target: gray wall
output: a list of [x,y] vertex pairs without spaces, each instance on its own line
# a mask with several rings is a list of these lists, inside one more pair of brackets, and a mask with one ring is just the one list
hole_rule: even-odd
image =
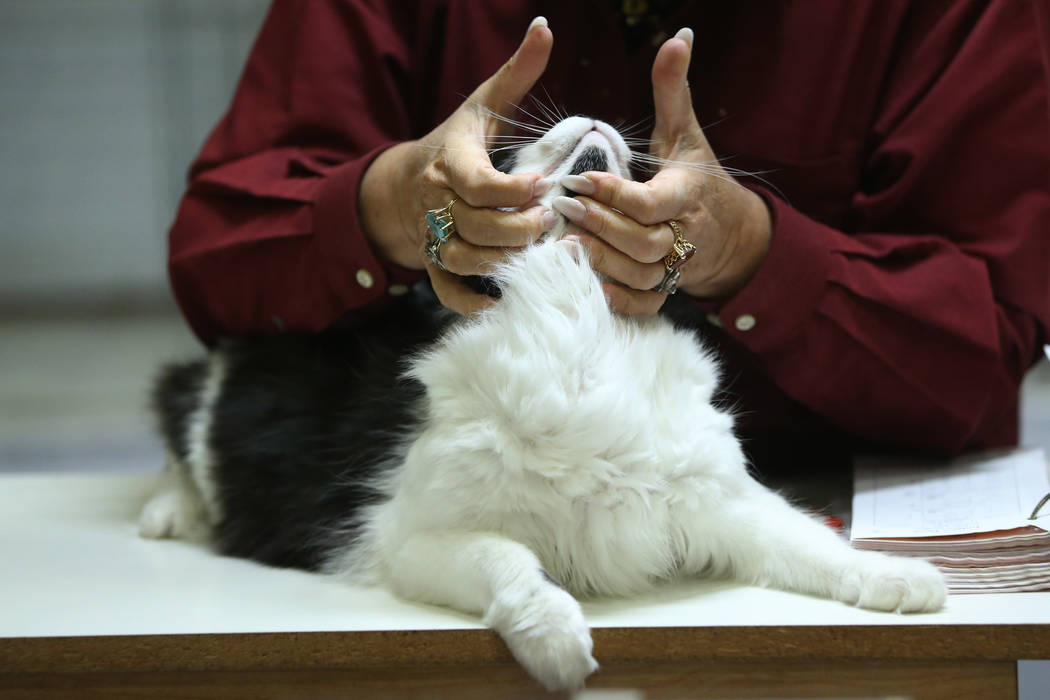
[[227,104],[268,4],[267,0],[1,0],[0,5],[0,219],[0,311],[30,307],[136,306],[163,302],[168,296],[164,266],[165,236],[182,189],[186,167]]

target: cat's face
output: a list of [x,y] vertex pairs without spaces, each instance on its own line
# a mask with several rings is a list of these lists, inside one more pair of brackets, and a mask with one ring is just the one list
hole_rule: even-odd
[[[539,173],[554,183],[553,187],[542,197],[528,204],[524,209],[539,204],[549,208],[553,199],[561,195],[573,196],[559,182],[562,177],[589,171],[606,171],[624,178],[631,178],[629,166],[630,151],[623,137],[610,125],[602,121],[580,116],[573,116],[560,121],[537,140],[518,149],[500,169],[513,173]],[[564,219],[560,221],[548,235],[558,238],[567,233]]]

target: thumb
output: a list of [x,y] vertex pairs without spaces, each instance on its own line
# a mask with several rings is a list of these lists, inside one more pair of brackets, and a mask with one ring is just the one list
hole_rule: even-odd
[[548,27],[547,20],[542,16],[536,18],[531,22],[524,38],[514,55],[492,76],[478,87],[472,96],[473,100],[496,113],[505,114],[512,110],[512,106],[520,102],[543,73],[549,59],[553,43],[553,35]]
[[652,75],[655,115],[653,138],[653,148],[660,156],[669,157],[676,152],[707,144],[695,116],[688,81],[688,72],[693,40],[693,31],[687,28],[681,30],[671,39],[665,42],[658,52],[653,64]]

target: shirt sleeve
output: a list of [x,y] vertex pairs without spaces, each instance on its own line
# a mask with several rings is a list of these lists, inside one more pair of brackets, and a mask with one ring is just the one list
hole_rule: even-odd
[[[903,68],[888,84],[874,130],[876,138],[866,161],[862,187],[851,199],[850,217],[857,227],[847,232],[831,228],[800,213],[764,186],[753,188],[767,200],[775,223],[770,253],[747,287],[716,309],[719,325],[757,359],[776,384],[794,399],[856,435],[879,443],[954,453],[968,448],[1013,444],[1017,439],[1018,388],[1024,374],[1038,356],[1050,325],[1050,137],[1046,38],[1037,31],[1030,5],[1018,2],[991,3],[935,76]],[[945,33],[934,31],[907,57],[922,62],[924,53],[945,51]]]
[[251,53],[228,113],[214,129],[190,170],[189,183],[169,235],[169,277],[180,308],[199,337],[209,344],[221,335],[320,330],[381,305],[394,284],[408,284],[422,277],[419,271],[406,270],[380,260],[370,246],[358,220],[357,193],[366,168],[388,146],[413,137],[407,100],[413,58],[387,3],[334,3],[323,0],[277,0],[270,10]]

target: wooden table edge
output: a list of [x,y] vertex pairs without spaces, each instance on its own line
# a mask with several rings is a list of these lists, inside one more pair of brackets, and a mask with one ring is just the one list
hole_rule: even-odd
[[[474,666],[509,663],[513,660],[503,642],[489,629],[451,630],[243,633],[0,638],[0,675],[43,673],[279,670],[286,669],[350,669],[433,666]],[[604,664],[674,661],[701,663],[769,661],[943,661],[966,660],[997,661],[1050,658],[1050,624],[1016,625],[952,625],[697,627],[594,628],[595,655]]]

